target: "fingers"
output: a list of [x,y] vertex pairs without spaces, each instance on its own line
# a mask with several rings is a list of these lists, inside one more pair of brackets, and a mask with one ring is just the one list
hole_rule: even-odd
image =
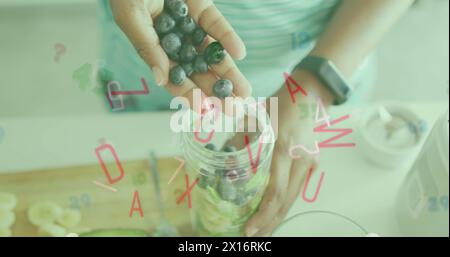
[[141,57],[151,68],[154,74],[156,83],[159,85],[164,85],[168,83],[169,65],[169,59],[160,45],[158,36],[153,27],[153,21],[148,11],[142,2],[133,0],[129,1],[113,0],[111,3],[111,7],[117,24],[126,35],[137,50],[138,53]]
[[298,191],[297,195],[298,197],[301,190],[301,189],[304,185],[307,176],[309,171],[313,169],[313,174],[317,168],[317,164],[315,160],[314,160],[308,159],[310,160],[301,160],[295,161],[292,163],[291,174],[288,188],[292,188]]
[[217,75],[223,79],[230,80],[233,84],[234,88],[233,91],[236,95],[241,97],[245,99],[246,98],[252,95],[252,88],[250,83],[241,72],[238,68],[235,63],[229,55],[226,55],[225,59],[219,64],[215,65],[211,65],[211,69],[216,72]]
[[[203,91],[206,96],[213,97],[215,96],[213,92],[213,86],[218,80],[217,76],[212,72],[210,71],[206,73],[194,73],[191,77],[192,81]],[[221,108],[224,107],[225,103],[224,99],[217,98],[216,101],[219,100],[222,106],[218,106],[216,107],[220,107],[221,111],[221,112],[225,112],[225,108]]]
[[206,72],[208,73],[193,73],[191,77],[193,81],[206,95],[210,96],[214,96],[213,90],[213,86],[217,81],[218,79],[214,73],[210,71]]
[[[199,89],[197,86],[191,79],[187,78],[181,85],[174,85],[169,80],[165,86],[166,90],[168,90],[171,95],[176,96],[188,98],[187,99],[190,108],[193,109],[194,103],[194,91],[195,89]],[[170,68],[171,68],[176,65],[175,63],[171,62],[170,64]],[[203,100],[206,96],[202,93],[201,97],[202,97]]]
[[300,160],[294,161],[292,163],[289,180],[287,197],[279,211],[276,215],[274,219],[256,235],[265,237],[270,236],[273,232],[284,220],[290,209],[294,203],[298,199],[301,190],[304,185],[307,173],[312,166],[315,171],[315,164],[311,164],[309,160],[307,161]]
[[[111,0],[111,6],[116,22],[132,43],[143,60],[147,63],[154,73],[156,83],[159,85],[167,85],[167,89],[175,96],[182,96],[196,88],[195,84],[205,92],[208,96],[212,96],[212,86],[218,80],[210,75],[204,76],[197,76],[191,80],[188,80],[180,87],[169,84],[170,60],[160,45],[159,38],[153,26],[152,18],[143,1],[133,0],[127,1],[115,0]],[[225,19],[210,0],[188,0],[187,3],[190,8],[190,15],[214,38],[220,41],[225,48],[232,56],[236,58],[245,56],[245,48],[243,43]],[[219,77],[232,81],[235,87],[234,94],[245,98],[251,95],[251,89],[250,84],[240,72],[230,57],[228,55],[222,64],[212,66],[211,70],[216,73]]]
[[[206,73],[194,73],[191,77],[192,81],[197,84],[198,87],[201,88],[204,93],[209,96],[214,96],[213,90],[213,86],[217,81],[219,79],[226,79],[230,80],[233,84],[234,88],[233,90],[235,95],[239,96],[245,99],[250,96],[252,91],[251,88],[250,83],[243,75],[235,64],[231,57],[227,55],[223,61],[219,64],[210,66],[210,70]],[[215,40],[208,36],[208,42],[214,42]],[[227,113],[227,110],[223,109],[223,113]],[[199,51],[204,51],[203,46]]]
[[241,60],[245,58],[246,54],[246,49],[244,43],[231,26],[226,20],[225,18],[215,6],[211,0],[186,0],[187,3],[190,9],[190,14],[193,19],[210,35],[215,39],[221,43],[234,59]]
[[[233,91],[235,95],[244,98],[244,99],[252,95],[252,88],[250,83],[242,73],[236,65],[232,58],[228,55],[226,55],[224,60],[220,63],[215,65],[210,65],[210,69],[216,73],[219,78],[230,80],[233,84],[234,88]],[[204,51],[209,44],[216,41],[216,40],[208,36],[206,42],[208,43],[200,48],[200,51]]]
[[261,230],[275,218],[287,196],[287,186],[289,179],[289,175],[285,172],[290,170],[291,161],[289,159],[280,149],[279,145],[275,145],[274,154],[272,162],[270,181],[265,193],[258,212],[246,223],[246,232],[247,236],[256,236],[260,235]]
[[[209,96],[211,92],[206,90],[206,92],[197,86],[201,84],[204,89],[206,84],[210,83],[215,80],[215,76],[209,76],[203,73],[203,80],[192,80],[188,78],[180,85],[174,85],[169,82],[165,87],[171,94],[175,96],[179,96],[187,98],[187,101],[191,110],[201,115],[203,110],[209,112],[213,110],[218,112],[222,111],[223,101],[220,99],[214,99],[216,100],[210,98],[208,102],[206,101]],[[213,109],[211,109],[211,105],[213,105]]]

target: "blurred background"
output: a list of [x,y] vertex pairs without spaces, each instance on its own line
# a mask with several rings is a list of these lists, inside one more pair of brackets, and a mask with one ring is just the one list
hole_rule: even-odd
[[[22,116],[75,115],[91,114],[108,110],[93,92],[80,90],[76,81],[72,79],[72,73],[85,63],[94,62],[98,59],[100,36],[96,17],[97,5],[95,1],[83,0],[0,0],[0,117]],[[419,101],[434,101],[447,99],[449,60],[449,0],[423,0],[418,2],[386,37],[378,51],[378,67],[379,75],[376,89],[372,96],[372,100]],[[65,49],[60,55],[60,63],[53,60],[58,53],[54,46],[59,43],[64,45]]]

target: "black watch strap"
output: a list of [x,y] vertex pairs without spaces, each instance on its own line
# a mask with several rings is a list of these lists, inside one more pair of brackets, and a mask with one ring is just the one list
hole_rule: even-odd
[[300,69],[308,71],[315,75],[324,85],[332,94],[335,98],[334,105],[341,105],[347,102],[351,93],[351,88],[345,80],[336,66],[330,61],[324,58],[315,56],[307,56],[293,69],[295,70]]

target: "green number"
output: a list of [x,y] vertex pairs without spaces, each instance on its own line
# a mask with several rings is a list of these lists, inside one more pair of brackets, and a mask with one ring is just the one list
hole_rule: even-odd
[[80,198],[81,198],[81,202],[83,203],[85,207],[90,207],[92,202],[91,200],[91,196],[89,194],[83,193],[85,194],[82,194]]
[[91,81],[92,69],[93,69],[91,64],[87,63],[78,68],[72,75],[72,78],[78,82],[79,84],[80,89],[85,90],[89,85],[90,87]]
[[309,115],[309,109],[307,104],[300,104],[298,105],[300,109],[300,118],[299,116],[300,120],[302,120],[307,119]]
[[75,196],[70,196],[69,199],[69,206],[71,209],[75,209],[79,210],[80,209],[80,205],[77,197]]

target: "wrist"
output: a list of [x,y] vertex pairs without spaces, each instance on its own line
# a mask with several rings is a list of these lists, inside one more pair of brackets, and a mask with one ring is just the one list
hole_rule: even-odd
[[315,102],[317,97],[321,99],[325,107],[327,108],[333,105],[335,98],[331,92],[320,80],[316,75],[308,71],[302,69],[298,69],[293,72],[291,77],[300,84],[308,94],[308,98]]

